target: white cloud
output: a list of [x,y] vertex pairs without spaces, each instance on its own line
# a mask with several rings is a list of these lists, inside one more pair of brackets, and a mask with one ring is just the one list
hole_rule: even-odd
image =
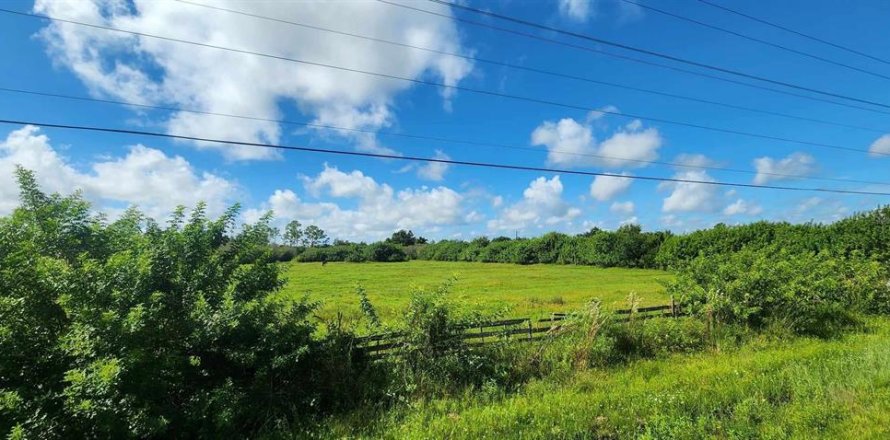
[[616,131],[610,137],[598,143],[593,134],[593,122],[601,116],[601,112],[590,112],[593,117],[582,123],[570,118],[565,118],[557,122],[546,121],[537,127],[531,134],[532,145],[541,145],[548,149],[548,164],[567,166],[639,167],[647,165],[639,162],[657,159],[659,149],[664,141],[656,128],[644,128],[639,120],[632,121]]
[[869,149],[870,154],[872,157],[876,157],[890,155],[890,134],[885,134],[876,140],[872,143]]
[[488,221],[488,228],[492,230],[507,230],[522,229],[534,226],[539,227],[543,225],[553,225],[570,222],[581,214],[580,209],[571,206],[562,199],[563,186],[558,175],[550,179],[540,177],[531,182],[528,188],[524,190],[522,200],[502,210],[498,218]]
[[752,216],[759,215],[763,210],[761,206],[755,203],[750,203],[742,199],[737,199],[737,200],[723,209],[723,214],[727,216],[744,215],[748,215]]
[[[632,183],[632,179],[628,178],[612,176],[596,176],[590,186],[589,194],[598,201],[605,201],[609,200],[615,196],[625,192],[629,188]],[[630,175],[626,173],[622,173],[622,175]]]
[[763,157],[754,159],[753,163],[757,173],[753,182],[760,185],[765,184],[771,181],[792,179],[796,176],[807,176],[815,173],[815,160],[812,156],[800,152],[796,152],[782,159],[776,159],[769,157]]
[[344,208],[335,202],[306,202],[290,189],[277,189],[260,208],[247,211],[244,216],[248,222],[253,221],[269,209],[273,210],[277,222],[283,224],[295,218],[305,224],[316,224],[334,237],[353,240],[380,239],[399,229],[431,228],[461,224],[468,219],[480,219],[480,214],[472,212],[464,216],[462,209],[463,196],[448,188],[441,186],[434,188],[423,187],[396,191],[389,184],[381,183],[357,170],[346,173],[328,165],[315,177],[303,177],[304,188],[311,194],[317,197],[325,196],[350,200],[356,204],[355,208]]
[[[672,189],[671,194],[664,199],[662,210],[667,213],[676,212],[710,212],[716,210],[717,196],[717,187],[711,184],[692,182],[664,182],[659,185],[659,189]],[[704,171],[686,171],[675,174],[673,178],[705,182],[715,181]]]
[[[55,21],[39,32],[55,62],[70,69],[95,95],[159,105],[180,106],[210,112],[246,115],[263,119],[281,118],[280,103],[292,104],[318,124],[373,131],[394,123],[392,105],[396,95],[413,85],[407,82],[313,66],[74,25]],[[72,1],[60,0],[37,0],[33,9],[38,13],[146,33],[411,78],[434,76],[450,86],[456,84],[473,69],[470,61],[433,52],[413,50],[311,30],[285,24],[169,1],[137,0],[131,3],[115,0]],[[215,6],[351,32],[447,52],[471,53],[461,45],[454,22],[372,2],[243,2],[230,0],[217,2]],[[179,111],[166,120],[167,131],[185,135],[201,135],[255,142],[278,142],[281,136],[281,127],[273,122],[200,115]],[[229,159],[265,159],[277,156],[273,151],[254,148],[199,144],[202,148],[219,148]],[[353,142],[358,150],[389,151],[372,134],[328,131],[326,135],[341,136]],[[439,13],[450,15],[448,6],[434,6]],[[454,89],[442,89],[446,105]]]
[[717,163],[703,154],[688,154],[684,153],[679,155],[674,159],[673,163],[681,166],[678,168],[697,167],[712,167],[717,165]]
[[500,207],[503,203],[503,201],[504,201],[502,196],[494,196],[491,201],[492,207],[496,208]]
[[635,204],[631,201],[627,201],[623,202],[614,202],[610,207],[610,212],[617,213],[627,215],[633,214],[635,209]]
[[592,15],[594,11],[591,4],[592,0],[559,0],[559,4],[558,7],[560,15],[575,21],[582,22],[587,20]]
[[663,225],[669,228],[681,228],[685,226],[685,222],[676,215],[674,214],[668,214],[661,217],[661,221]]
[[[451,164],[438,162],[428,162],[428,163],[418,168],[417,173],[418,177],[425,180],[436,181],[442,181],[446,172],[447,172]],[[450,160],[449,156],[440,150],[436,150],[434,157],[435,159],[446,160]]]
[[97,204],[96,208],[112,214],[120,209],[119,204],[138,205],[146,214],[157,219],[163,219],[178,205],[193,206],[199,201],[206,201],[210,215],[219,214],[232,202],[231,198],[241,191],[237,184],[211,173],[197,171],[187,160],[178,156],[168,156],[159,150],[140,145],[131,146],[126,156],[99,160],[90,164],[91,172],[87,173],[77,170],[53,148],[48,137],[40,133],[37,127],[27,126],[10,133],[0,145],[0,214],[7,214],[18,205],[18,192],[13,170],[17,164],[35,172],[43,191],[67,194],[77,189],[82,190],[87,198]]
[[638,217],[634,216],[633,216],[619,222],[619,226],[632,225],[639,225],[639,221]]

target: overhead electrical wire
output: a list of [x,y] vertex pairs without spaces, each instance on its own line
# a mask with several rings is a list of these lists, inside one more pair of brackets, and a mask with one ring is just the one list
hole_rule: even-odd
[[309,24],[251,13],[233,9],[184,0],[174,0],[182,3],[201,7],[299,27],[369,41],[449,56],[462,59],[518,70],[594,84],[601,85],[688,101],[701,103],[750,112],[822,124],[869,131],[879,133],[885,133],[890,131],[820,119],[722,102],[628,85],[530,67],[447,51],[414,45],[401,42],[347,32]]
[[718,26],[714,25],[692,18],[655,7],[645,3],[633,0],[619,0],[625,3],[637,6],[650,11],[710,29],[728,34],[764,45],[779,49],[784,51],[817,60],[822,62],[884,79],[890,79],[890,76],[879,73],[827,58],[819,55],[796,49],[781,44],[775,43]]
[[890,109],[890,104],[849,96],[834,92],[826,91],[744,72],[711,64],[691,60],[657,51],[637,47],[577,32],[570,31],[528,20],[489,11],[462,4],[441,0],[426,0],[432,3],[446,5],[456,9],[490,17],[560,34],[656,57],[697,67],[786,87],[832,97],[843,99]]
[[716,127],[694,123],[620,112],[585,106],[565,103],[544,99],[510,94],[488,90],[448,84],[382,73],[277,55],[248,50],[234,48],[129,30],[43,15],[11,10],[0,8],[0,12],[10,13],[40,19],[55,21],[157,39],[236,53],[245,54],[301,64],[403,81],[412,83],[497,97],[588,112],[592,111],[632,119],[636,119],[741,136],[812,146],[816,147],[886,156],[890,156],[890,153],[874,152],[862,148],[808,141],[745,131]]
[[742,81],[698,71],[687,69],[677,66],[665,64],[607,51],[599,48],[586,46],[547,37],[465,18],[437,12],[387,0],[375,0],[380,3],[437,17],[444,20],[452,20],[469,25],[493,30],[526,38],[583,51],[589,52],[639,64],[666,69],[691,75],[769,92],[819,102],[881,114],[890,114],[890,111],[881,110],[844,102],[840,102],[825,98],[798,93],[790,91]]
[[153,137],[261,148],[361,157],[366,157],[417,162],[437,163],[508,170],[541,172],[570,175],[614,177],[634,180],[697,184],[728,187],[765,189],[787,191],[833,193],[855,195],[890,196],[890,192],[884,192],[812,187],[799,187],[775,185],[763,185],[693,179],[635,175],[626,175],[614,173],[585,171],[487,162],[470,161],[379,153],[337,150],[337,149],[229,140],[146,131],[82,125],[48,123],[30,120],[0,119],[0,124],[17,125],[29,125],[48,128]]
[[795,30],[791,28],[750,15],[737,10],[732,9],[708,0],[697,0],[700,2],[710,6],[745,18],[772,27],[791,33],[810,40],[814,41],[864,57],[879,62],[890,65],[890,60],[874,56],[851,47],[839,44],[811,35]]
[[763,172],[724,167],[713,165],[698,165],[687,163],[637,159],[591,153],[574,152],[539,148],[458,138],[422,135],[407,133],[344,127],[308,122],[266,118],[169,106],[165,106],[65,94],[14,88],[0,87],[0,91],[38,96],[115,105],[174,112],[180,112],[237,119],[268,122],[336,131],[381,135],[411,139],[524,151],[553,153],[578,157],[585,157],[622,162],[668,166],[680,168],[697,169],[753,175],[764,175],[783,178],[877,185],[890,185],[890,182],[839,178],[820,177],[802,174]]

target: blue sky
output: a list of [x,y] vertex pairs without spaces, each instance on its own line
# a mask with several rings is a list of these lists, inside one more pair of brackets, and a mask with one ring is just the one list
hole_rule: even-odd
[[[0,118],[117,127],[205,137],[636,175],[794,186],[890,191],[890,186],[811,179],[820,178],[886,181],[890,157],[759,139],[438,88],[112,32],[0,13],[2,74],[0,87],[15,88],[256,117],[267,121],[253,121],[0,92]],[[578,232],[597,226],[610,229],[631,221],[649,229],[690,230],[719,222],[736,223],[756,220],[827,221],[887,202],[887,198],[675,184],[540,173],[415,164],[400,161],[261,150],[3,124],[0,128],[0,214],[16,206],[11,171],[16,162],[36,170],[46,190],[67,192],[77,188],[112,216],[132,203],[161,219],[176,205],[206,200],[214,213],[241,201],[247,222],[272,208],[280,224],[294,218],[319,225],[336,237],[358,240],[379,239],[402,227],[433,238],[537,234],[551,230]],[[464,55],[468,59],[355,39],[177,2],[5,1],[6,8],[177,38],[598,109],[890,153],[890,118],[885,114],[798,98],[607,57],[370,1],[302,2],[218,2],[213,5]],[[836,93],[890,104],[890,80],[842,68],[666,17],[617,0],[469,2],[465,4],[672,55]],[[719,3],[890,60],[890,4],[876,0],[840,4],[834,1],[749,2],[717,0]],[[655,7],[890,77],[890,66],[758,24],[692,0],[640,0]],[[872,129],[852,129],[730,109],[489,65],[473,57]],[[416,0],[409,5],[448,15],[517,29],[521,27]],[[532,34],[663,63],[669,62],[543,31],[522,29]],[[670,162],[749,170],[750,174],[625,162],[614,158]],[[392,136],[386,132],[517,146],[509,149]],[[315,129],[271,122],[278,119],[357,129],[362,133]]]

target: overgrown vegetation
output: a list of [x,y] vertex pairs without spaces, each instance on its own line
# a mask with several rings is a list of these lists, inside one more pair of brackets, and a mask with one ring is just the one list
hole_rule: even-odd
[[[819,380],[837,381],[859,396],[866,388],[838,373],[853,366],[835,357],[822,373],[795,368],[765,380],[735,380],[729,389],[712,384],[703,395],[676,377],[669,382],[687,391],[672,395],[670,387],[655,388],[665,400],[640,406],[625,396],[644,393],[638,378],[618,367],[653,359],[697,351],[730,351],[766,339],[794,344],[800,337],[841,338],[876,321],[886,341],[886,321],[871,317],[890,312],[885,209],[826,226],[757,225],[684,236],[645,234],[633,227],[576,237],[554,234],[531,240],[483,240],[426,244],[406,231],[389,242],[308,247],[299,256],[325,262],[335,251],[356,261],[404,261],[410,252],[481,261],[500,255],[520,263],[600,261],[602,265],[667,265],[677,268],[677,278],[668,287],[690,316],[673,319],[618,319],[596,299],[588,302],[535,342],[520,342],[501,336],[493,343],[474,348],[460,334],[499,315],[468,311],[452,294],[454,279],[432,289],[414,288],[398,320],[382,320],[365,287],[355,288],[352,303],[364,318],[358,322],[330,316],[322,323],[315,302],[278,295],[283,283],[274,249],[293,249],[271,246],[270,216],[235,231],[236,206],[214,221],[200,204],[188,214],[180,207],[163,226],[131,208],[113,223],[94,213],[78,193],[67,197],[41,193],[31,172],[19,169],[21,206],[0,222],[0,433],[10,438],[250,437],[283,434],[424,437],[437,433],[473,437],[483,428],[506,435],[526,431],[529,437],[757,436],[770,416],[758,409],[762,404],[785,411],[790,399],[806,399],[831,388]],[[585,398],[585,390],[563,391],[563,384],[585,377],[607,377],[605,372],[621,374],[637,387],[610,400],[601,391],[583,407],[568,402]],[[550,418],[539,422],[525,408],[496,406],[522,397],[537,385],[570,396],[553,410],[540,409]],[[359,347],[358,329],[401,335],[393,355],[375,360]],[[887,381],[886,351],[877,350],[862,362],[871,369],[857,370],[858,380]],[[452,425],[450,414],[467,412],[488,425]],[[810,377],[814,384],[782,385],[794,373]],[[871,400],[876,409],[890,407],[890,395]],[[805,416],[835,417],[828,407],[813,407],[819,410]],[[626,300],[632,310],[640,305],[640,297],[631,293]],[[819,432],[814,421],[799,432]],[[746,400],[749,390],[756,390],[758,400]],[[729,372],[719,372],[713,380],[725,380]],[[368,419],[382,419],[380,426],[369,426]]]
[[[66,197],[41,193],[31,172],[18,169],[22,206],[0,223],[0,431],[12,438],[146,437],[176,435],[220,436],[283,424],[341,405],[351,395],[330,393],[340,379],[326,372],[342,370],[351,360],[338,357],[336,338],[315,339],[314,305],[304,301],[274,302],[270,295],[282,286],[278,267],[262,255],[270,233],[267,219],[234,233],[235,207],[216,220],[207,219],[201,204],[188,215],[180,208],[165,225],[156,224],[132,208],[112,224],[93,214],[78,194]],[[239,264],[245,257],[254,263]]]

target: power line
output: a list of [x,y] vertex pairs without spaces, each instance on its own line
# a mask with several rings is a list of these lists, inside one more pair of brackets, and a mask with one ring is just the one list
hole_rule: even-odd
[[697,0],[702,3],[721,10],[779,29],[817,42],[880,62],[886,64],[890,64],[888,60],[871,55],[847,46],[842,45],[792,29],[782,25],[759,18],[721,5],[707,0]]
[[30,125],[49,128],[155,137],[251,147],[362,157],[467,166],[511,170],[541,172],[558,174],[623,178],[634,180],[698,184],[718,186],[795,191],[863,195],[890,196],[888,192],[881,192],[824,188],[793,187],[774,185],[763,185],[690,179],[635,175],[631,176],[613,173],[585,171],[485,162],[468,161],[389,154],[339,150],[335,149],[277,144],[239,141],[136,130],[78,125],[45,123],[35,121],[0,119],[0,123],[11,125]]
[[728,34],[775,48],[837,66],[869,75],[885,79],[890,79],[890,76],[829,59],[825,57],[772,42],[704,22],[685,16],[661,9],[647,4],[632,0],[621,0],[622,2],[630,4],[667,16],[714,30]]
[[711,100],[628,85],[530,67],[452,52],[430,48],[374,37],[363,35],[287,20],[221,7],[184,0],[175,0],[179,2],[200,7],[286,24],[308,29],[406,48],[424,51],[507,68],[567,79],[667,97],[756,113],[810,122],[869,131],[877,133],[885,133],[890,130],[884,130],[784,113]]
[[669,166],[681,168],[698,169],[754,175],[758,174],[784,178],[878,185],[890,185],[890,182],[822,177],[798,174],[767,172],[759,172],[734,168],[674,162],[636,159],[589,153],[572,152],[559,150],[554,150],[456,138],[413,134],[409,133],[371,130],[356,128],[351,128],[298,121],[265,118],[234,114],[199,110],[180,107],[154,105],[127,101],[121,101],[13,88],[0,87],[0,91],[56,98],[142,108],[174,112],[181,112],[256,121],[268,122],[330,130],[380,135],[439,142],[524,151],[553,153],[578,157],[587,157],[600,159],[644,164]]
[[632,119],[637,119],[716,132],[769,140],[793,143],[831,149],[890,156],[890,153],[872,152],[866,149],[846,146],[808,141],[710,126],[700,124],[600,109],[591,107],[559,102],[546,99],[515,95],[494,91],[441,83],[437,82],[357,69],[253,51],[233,48],[188,40],[151,34],[42,15],[4,9],[0,7],[0,11],[28,17],[50,20],[151,38],[237,53],[258,56],[273,59],[361,74],[447,89],[462,91],[484,95],[588,112],[592,111]]
[[696,76],[715,80],[746,87],[799,98],[817,102],[821,102],[843,107],[857,109],[874,113],[890,115],[890,111],[885,111],[844,102],[838,102],[830,99],[769,87],[759,84],[750,83],[675,66],[651,61],[611,52],[599,48],[585,46],[517,30],[498,26],[461,17],[445,14],[387,0],[376,0],[377,2],[391,6],[426,14],[446,20],[452,20],[477,27],[490,29],[500,32],[570,48],[580,50],[649,66],[657,67]]
[[469,6],[441,0],[427,0],[433,3],[451,6],[453,8],[462,10],[540,29],[623,49],[661,58],[689,65],[760,81],[804,91],[823,95],[877,106],[890,109],[890,104],[883,103],[821,90],[743,72],[710,64],[695,61],[652,50],[640,48],[633,46],[558,28],[527,20],[488,11]]

